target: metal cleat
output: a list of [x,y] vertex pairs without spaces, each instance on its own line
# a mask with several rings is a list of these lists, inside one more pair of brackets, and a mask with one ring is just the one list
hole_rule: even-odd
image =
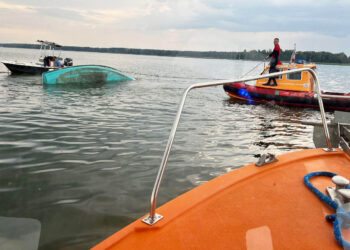
[[337,175],[333,177],[332,176],[332,181],[335,185],[336,183],[336,187],[337,191],[339,189],[343,189],[349,184],[349,180],[344,177],[340,176],[341,175]]
[[255,165],[258,167],[259,167],[275,162],[279,161],[278,160],[275,156],[276,155],[272,154],[268,153],[269,154],[264,154],[260,157],[258,161]]
[[329,197],[338,204],[338,206],[342,207],[345,211],[350,211],[350,190],[345,187],[350,184],[349,180],[344,177],[337,175],[332,178],[332,182],[337,186],[335,187],[327,187],[326,190]]
[[350,202],[350,189],[339,189],[338,191],[341,196],[342,196],[344,203],[346,203]]

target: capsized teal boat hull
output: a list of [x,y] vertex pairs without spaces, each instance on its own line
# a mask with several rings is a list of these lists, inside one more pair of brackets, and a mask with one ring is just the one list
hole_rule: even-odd
[[98,65],[78,65],[80,66],[67,67],[60,69],[43,73],[42,76],[42,84],[60,84],[75,83],[79,84],[84,83],[84,84],[105,83],[135,80],[126,74],[115,69],[110,67]]

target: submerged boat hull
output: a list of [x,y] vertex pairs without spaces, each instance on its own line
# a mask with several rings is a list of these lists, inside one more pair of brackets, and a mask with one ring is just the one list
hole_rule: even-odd
[[[182,195],[160,207],[157,211],[163,218],[152,226],[147,225],[139,219],[93,248],[93,250],[112,249],[237,249],[261,250],[286,249],[341,249],[333,236],[333,225],[325,220],[325,215],[335,213],[327,205],[316,197],[303,183],[303,179],[306,174],[316,171],[331,171],[343,176],[350,176],[350,159],[343,151],[327,152],[321,149],[314,149],[289,153],[278,157],[278,162],[259,167],[252,164],[220,176]],[[318,189],[323,191],[328,186],[334,185],[328,177],[318,177],[311,181]]]
[[[294,91],[278,89],[279,88],[265,88],[248,85],[244,83],[234,83],[232,84],[224,85],[224,89],[230,97],[238,99],[247,101],[249,103],[265,103],[272,102],[276,104],[290,106],[308,107],[317,108],[319,107],[318,101],[315,93],[313,92]],[[350,100],[335,98],[323,98],[324,108],[330,110],[350,110]],[[350,94],[346,94],[329,92],[323,92],[323,94],[332,95],[346,96],[350,96]]]
[[3,62],[2,62],[8,69],[12,74],[26,74],[39,75],[50,70],[50,67],[46,67],[32,64],[22,63]]
[[80,83],[87,84],[104,83],[124,81],[134,80],[135,79],[113,68],[104,66],[96,65],[80,65],[78,66],[68,67],[48,72],[43,74],[42,79],[43,84],[64,84],[71,83],[82,84]]

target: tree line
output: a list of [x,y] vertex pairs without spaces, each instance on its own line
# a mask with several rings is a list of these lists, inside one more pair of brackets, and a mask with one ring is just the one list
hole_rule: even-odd
[[[169,50],[147,49],[125,48],[107,48],[91,47],[69,46],[64,46],[64,51],[76,51],[89,52],[110,53],[129,54],[144,55],[165,56],[176,57],[184,57],[203,58],[220,59],[243,60],[261,60],[271,53],[271,50],[255,50],[236,52],[205,51],[191,51]],[[313,51],[297,51],[296,60],[304,60],[308,62],[323,63],[350,64],[350,58],[344,53],[332,53],[323,51],[319,52]],[[36,44],[6,43],[2,43],[0,46],[10,48],[17,48],[40,49],[40,45]],[[289,61],[293,51],[291,50],[283,50],[281,56],[281,61]]]

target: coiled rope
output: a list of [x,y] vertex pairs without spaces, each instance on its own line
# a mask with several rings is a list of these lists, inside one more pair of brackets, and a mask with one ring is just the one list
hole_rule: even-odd
[[[341,231],[342,225],[345,221],[349,223],[350,221],[350,212],[346,212],[343,208],[338,206],[338,204],[329,197],[320,191],[311,184],[310,179],[316,177],[320,176],[333,177],[337,175],[337,174],[331,172],[323,171],[318,172],[313,172],[305,175],[304,180],[305,185],[322,201],[332,208],[336,210],[336,214],[326,216],[326,220],[329,222],[333,222],[333,229],[335,237],[338,243],[345,249],[350,250],[350,243],[345,240],[342,235]],[[350,189],[350,185],[348,185],[344,188]]]

